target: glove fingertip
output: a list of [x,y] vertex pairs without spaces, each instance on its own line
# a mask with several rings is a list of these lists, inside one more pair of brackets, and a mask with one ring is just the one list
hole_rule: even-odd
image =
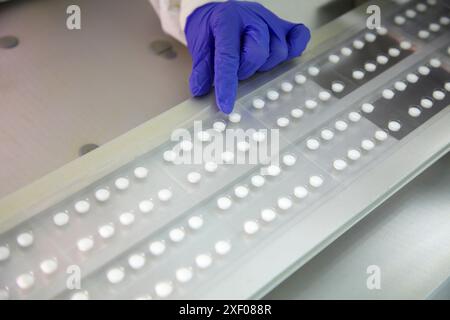
[[216,103],[218,107],[222,112],[226,114],[230,114],[233,110],[236,98],[237,92],[238,82],[237,75],[230,78],[226,77],[216,79],[215,83]]
[[249,69],[250,68],[246,68],[242,67],[244,68],[240,68],[238,72],[238,78],[240,81],[245,80],[251,77],[254,73],[254,71]]
[[205,95],[211,90],[212,82],[212,80],[206,69],[194,69],[189,79],[189,84],[190,90],[193,96],[197,97]]

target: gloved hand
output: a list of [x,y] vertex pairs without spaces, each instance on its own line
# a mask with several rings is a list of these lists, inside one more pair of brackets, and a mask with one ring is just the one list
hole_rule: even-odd
[[258,71],[267,71],[284,61],[300,55],[304,50],[310,38],[310,33],[308,28],[302,24],[295,24],[281,19],[262,5],[253,2],[229,0],[231,1],[210,3],[198,8],[188,17],[185,31],[188,45],[193,61],[193,69],[189,80],[191,92],[195,96],[201,96],[207,94],[214,82],[216,95],[216,101],[221,111],[227,114],[232,112],[237,92],[238,80],[247,79]]

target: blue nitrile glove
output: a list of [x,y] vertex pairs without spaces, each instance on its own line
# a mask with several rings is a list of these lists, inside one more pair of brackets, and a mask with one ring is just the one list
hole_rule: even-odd
[[310,38],[310,33],[308,28],[302,24],[296,24],[281,19],[260,4],[252,2],[229,0],[231,1],[210,3],[198,8],[188,17],[185,31],[188,45],[193,61],[193,69],[190,78],[190,88],[193,96],[202,96],[209,92],[214,81],[216,96],[216,101],[221,111],[227,114],[232,112],[237,92],[238,80],[247,79],[258,71],[265,71],[269,70],[282,62],[300,55],[304,50]]

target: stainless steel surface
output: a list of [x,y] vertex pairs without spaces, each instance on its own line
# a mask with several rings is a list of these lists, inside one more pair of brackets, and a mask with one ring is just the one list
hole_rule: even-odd
[[[0,37],[12,35],[19,37],[19,45],[12,49],[0,49],[0,90],[2,99],[0,111],[0,182],[0,198],[77,158],[80,146],[91,143],[102,145],[120,135],[188,98],[189,94],[187,83],[191,65],[190,57],[185,47],[162,32],[158,18],[147,0],[122,1],[118,0],[33,0],[15,0],[0,4]],[[263,3],[286,19],[301,20],[314,29],[333,19],[352,7],[351,1],[289,1],[264,1]],[[78,4],[81,8],[82,30],[66,30],[66,9],[69,4]],[[170,42],[177,57],[170,59],[155,54],[150,47],[151,43],[160,39]]]
[[[265,297],[267,299],[405,299],[448,298],[450,283],[445,281],[450,278],[450,196],[450,153],[441,159],[385,202],[287,279]],[[366,271],[369,265],[378,265],[381,271],[381,290],[369,290],[366,285],[366,281],[369,276]],[[440,286],[442,286],[436,293],[432,292]]]

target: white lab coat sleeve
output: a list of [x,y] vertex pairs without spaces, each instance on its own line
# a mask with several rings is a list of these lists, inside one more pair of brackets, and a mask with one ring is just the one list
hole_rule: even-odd
[[184,31],[187,19],[192,12],[199,7],[211,2],[223,2],[228,0],[150,0],[150,2],[153,6],[161,21],[161,25],[164,32],[172,36],[184,44],[187,43]]

